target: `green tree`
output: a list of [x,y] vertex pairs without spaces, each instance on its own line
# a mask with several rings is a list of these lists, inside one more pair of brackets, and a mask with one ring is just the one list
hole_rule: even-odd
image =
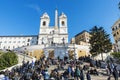
[[107,34],[103,27],[99,27],[95,26],[91,29],[90,28],[91,39],[90,37],[90,42],[91,46],[90,51],[94,57],[94,55],[96,55],[101,54],[102,56],[102,61],[103,59],[103,53],[105,53],[110,52],[112,48],[112,44],[109,37],[109,34]]
[[10,52],[4,53],[4,51],[0,57],[0,70],[4,69],[8,67],[10,67],[18,63],[18,59],[17,55],[13,52]]

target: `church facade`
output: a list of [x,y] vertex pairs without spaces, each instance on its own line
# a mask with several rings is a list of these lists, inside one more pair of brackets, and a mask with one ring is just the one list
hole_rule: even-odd
[[68,43],[68,32],[67,21],[67,17],[63,12],[58,18],[58,12],[56,9],[55,14],[55,25],[53,26],[49,26],[50,22],[50,18],[48,14],[46,13],[43,14],[41,18],[40,25],[40,29],[38,41],[38,44],[60,44],[65,43],[63,44]]
[[64,44],[68,43],[68,33],[67,20],[67,16],[63,13],[59,16],[58,17],[58,12],[59,11],[55,10],[55,25],[53,27],[49,25],[50,23],[50,19],[49,15],[45,12],[40,18],[40,26],[39,35],[20,35],[4,36],[0,36],[0,49],[7,49],[12,50],[16,48],[20,48],[22,47],[36,45],[47,44],[51,45],[60,44],[64,43]]
[[68,43],[68,33],[67,16],[63,13],[62,12],[59,16],[57,10],[55,10],[55,24],[52,26],[50,26],[50,20],[51,20],[49,15],[45,12],[40,18],[40,25],[39,34],[37,35],[24,35],[16,36],[18,35],[12,36],[0,36],[0,49],[7,49],[16,51],[18,53],[23,53],[30,56],[34,57],[38,59],[43,56],[45,56],[51,58],[56,58],[58,57],[62,59],[66,56],[70,58],[79,58],[81,56],[85,56],[89,55],[89,46],[83,45],[79,45],[74,43]]

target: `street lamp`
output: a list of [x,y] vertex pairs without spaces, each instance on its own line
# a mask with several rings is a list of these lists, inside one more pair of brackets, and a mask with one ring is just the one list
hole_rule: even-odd
[[64,50],[65,56],[64,54],[64,59],[67,58],[66,53],[67,55],[66,51],[65,40],[65,38],[63,36],[62,41]]
[[46,59],[48,58],[48,54],[46,46],[48,44],[44,44],[44,52]]
[[25,58],[26,52],[26,48],[24,48],[24,54],[23,63],[25,63]]
[[43,37],[42,39],[42,44],[44,44],[43,40],[45,39]]
[[65,41],[64,36],[62,40],[64,45],[65,45]]
[[73,43],[74,55],[74,61],[76,58],[75,47],[75,43]]

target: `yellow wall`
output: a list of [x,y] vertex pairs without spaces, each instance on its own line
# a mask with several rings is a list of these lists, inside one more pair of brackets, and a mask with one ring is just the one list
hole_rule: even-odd
[[34,49],[33,54],[32,56],[38,59],[39,59],[44,56],[44,51],[42,50],[35,50]]
[[[30,51],[29,56],[35,57],[35,58],[39,59],[44,56],[44,50],[34,50],[33,53],[31,52]],[[48,57],[50,58],[54,58],[54,50],[50,50],[48,51],[49,53]]]
[[87,56],[86,53],[86,51],[84,50],[78,50],[80,49],[77,50],[78,58],[82,56]]
[[[44,56],[44,51],[42,50],[34,50],[32,54],[30,51],[29,55],[37,58],[38,59],[39,59]],[[77,52],[78,58],[82,56],[87,56],[86,53],[86,52],[87,51],[83,50],[78,49]],[[72,59],[74,58],[74,50],[70,50],[68,51],[69,55],[69,58]],[[49,56],[48,57],[50,58],[54,58],[54,50],[49,50],[48,53],[49,51]]]

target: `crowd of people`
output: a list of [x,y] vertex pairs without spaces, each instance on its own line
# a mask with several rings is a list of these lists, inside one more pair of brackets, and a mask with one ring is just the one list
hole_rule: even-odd
[[[90,57],[82,57],[77,60],[76,59],[72,60],[66,59],[62,60],[64,59],[55,59],[47,58],[47,60],[44,56],[43,58],[39,58],[41,59],[35,61],[34,63],[33,60],[30,64],[30,62],[25,62],[27,63],[23,62],[23,64],[21,66],[15,67],[10,70],[2,71],[0,73],[1,76],[4,76],[4,79],[2,80],[85,80],[85,77],[88,80],[92,80],[91,75],[94,75],[99,76],[99,71],[97,71],[98,68],[101,69],[101,61],[95,61],[94,65],[92,62],[92,58],[91,60]],[[116,80],[118,80],[119,75],[120,77],[120,73],[117,69],[116,66],[112,63],[108,63],[106,66],[106,75],[108,76],[108,80],[110,80],[112,75],[115,79]],[[49,68],[52,66],[57,66],[52,69]],[[87,64],[84,64],[85,63]]]

